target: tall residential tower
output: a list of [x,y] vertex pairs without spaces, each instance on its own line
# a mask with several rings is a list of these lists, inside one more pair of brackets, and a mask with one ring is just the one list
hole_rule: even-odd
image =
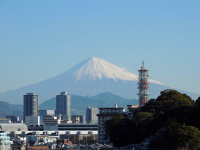
[[24,95],[24,110],[23,114],[24,112],[23,116],[24,122],[26,117],[27,116],[38,116],[38,95],[37,95],[33,93],[26,93],[28,94]]
[[138,85],[139,85],[138,87],[139,91],[138,96],[139,94],[139,106],[143,106],[148,100],[148,96],[149,92],[148,94],[149,85],[148,78],[149,80],[148,70],[144,68],[144,62],[143,60],[143,64],[140,70],[138,70],[139,72],[139,80]]
[[56,96],[56,114],[57,116],[61,115],[63,120],[66,120],[71,121],[70,109],[71,105],[71,96],[65,92],[60,92],[62,93]]

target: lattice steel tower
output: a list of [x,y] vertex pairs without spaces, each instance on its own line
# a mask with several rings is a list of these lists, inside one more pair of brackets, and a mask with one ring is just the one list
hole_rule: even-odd
[[148,91],[149,87],[149,83],[148,81],[149,77],[148,72],[150,70],[144,69],[144,62],[143,60],[143,64],[140,70],[138,70],[139,74],[139,80],[138,85],[139,85],[138,87],[139,91],[138,96],[139,94],[139,106],[142,106],[147,102],[148,98],[148,93],[149,95]]

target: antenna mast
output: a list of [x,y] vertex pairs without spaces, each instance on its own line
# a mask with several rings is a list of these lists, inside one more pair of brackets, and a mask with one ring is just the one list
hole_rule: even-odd
[[139,85],[138,87],[139,91],[138,96],[139,94],[139,106],[143,106],[148,100],[148,97],[149,93],[148,94],[149,85],[148,78],[149,80],[148,71],[150,70],[144,69],[144,60],[142,63],[142,66],[140,70],[138,70],[139,74],[139,80],[138,85]]

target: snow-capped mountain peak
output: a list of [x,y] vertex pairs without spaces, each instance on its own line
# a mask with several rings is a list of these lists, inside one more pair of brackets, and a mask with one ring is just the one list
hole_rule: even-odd
[[128,71],[127,70],[114,65],[103,59],[102,58],[92,57],[91,59],[80,67],[80,69],[75,72],[76,78],[78,80],[79,80],[86,77],[90,79],[96,80],[97,79],[102,79],[104,78],[116,80],[137,80],[138,77],[134,74]]
[[[121,80],[136,81],[138,80],[138,76],[131,72],[123,68],[117,66],[110,63],[104,59],[95,57],[92,57],[92,58],[78,68],[75,72],[76,80],[80,80],[84,78],[88,78],[93,80],[100,79],[100,80],[105,78],[106,79]],[[157,84],[160,84],[160,82],[152,80],[149,81]]]
[[[128,98],[138,98],[137,94],[138,92],[137,86],[138,80],[138,76],[135,74],[125,69],[112,64],[105,60],[101,58],[92,57],[92,58],[83,61],[79,63],[70,69],[56,76],[46,80],[14,90],[8,91],[4,93],[0,93],[0,99],[17,104],[22,103],[21,96],[28,92],[32,92],[38,94],[40,97],[40,104],[45,100],[49,99],[53,97],[62,91],[67,91],[71,94],[76,94],[84,96],[93,96],[105,92],[110,92],[117,95]],[[156,98],[162,90],[171,88],[160,84],[160,82],[149,79],[150,83],[151,83],[149,91],[150,95],[150,98]],[[135,68],[135,73],[140,67],[139,65],[138,68]],[[195,98],[199,95],[195,95],[194,94]],[[151,70],[150,73],[151,75]],[[109,102],[109,97],[108,100]]]

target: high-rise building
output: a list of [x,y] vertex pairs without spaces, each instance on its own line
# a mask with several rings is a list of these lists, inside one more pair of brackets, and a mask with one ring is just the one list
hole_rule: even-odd
[[57,116],[61,115],[62,116],[62,120],[66,120],[71,121],[70,109],[71,105],[71,96],[65,92],[61,92],[60,94],[56,96],[56,114]]
[[97,115],[99,111],[98,108],[93,108],[89,106],[88,108],[87,106],[86,113],[86,122],[89,123],[97,123],[98,122],[98,118]]
[[25,117],[28,116],[38,116],[38,95],[37,95],[33,93],[26,93],[28,94],[24,95],[24,105],[23,118],[25,122]]
[[138,85],[139,85],[138,87],[139,91],[138,96],[139,94],[139,106],[143,106],[148,100],[148,96],[149,92],[148,94],[149,85],[148,78],[149,80],[148,70],[146,69],[144,69],[144,62],[143,60],[143,64],[140,70],[138,70],[139,72],[139,80]]

